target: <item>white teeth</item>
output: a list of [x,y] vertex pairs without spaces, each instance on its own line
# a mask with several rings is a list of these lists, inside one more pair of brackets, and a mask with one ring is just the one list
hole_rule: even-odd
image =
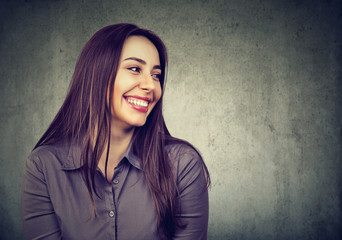
[[127,100],[128,102],[137,106],[146,107],[148,106],[148,103],[147,102],[135,99],[132,99],[128,98]]

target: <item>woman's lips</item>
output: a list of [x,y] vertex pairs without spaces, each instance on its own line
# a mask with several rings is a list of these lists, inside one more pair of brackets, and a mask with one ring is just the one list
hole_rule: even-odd
[[140,112],[142,112],[146,113],[148,110],[148,106],[151,101],[151,99],[147,97],[137,96],[124,96],[125,99],[128,104],[134,109]]

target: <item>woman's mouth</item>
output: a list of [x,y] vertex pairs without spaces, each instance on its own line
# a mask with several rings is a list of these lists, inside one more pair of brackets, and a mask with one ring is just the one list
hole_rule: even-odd
[[124,96],[125,99],[128,104],[134,109],[140,112],[145,112],[145,114],[148,110],[148,106],[151,101],[151,99],[146,97],[136,96]]

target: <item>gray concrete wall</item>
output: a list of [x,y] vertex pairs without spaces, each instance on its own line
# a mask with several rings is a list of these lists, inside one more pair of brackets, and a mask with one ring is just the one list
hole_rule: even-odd
[[320,1],[316,0],[276,1],[267,0],[251,1],[230,0],[194,1],[98,1],[50,1],[29,0],[25,1],[1,1],[0,14],[1,23],[0,32],[1,127],[0,158],[0,213],[1,239],[22,239],[22,230],[20,218],[20,197],[22,174],[25,159],[58,110],[65,96],[77,57],[88,38],[101,27],[118,22],[131,22],[153,30],[163,38],[169,50],[170,61],[168,83],[165,95],[165,118],[172,134],[190,141],[201,151],[211,173],[209,239],[342,239],[341,161],[342,157],[342,104],[341,53],[342,5],[340,1]]

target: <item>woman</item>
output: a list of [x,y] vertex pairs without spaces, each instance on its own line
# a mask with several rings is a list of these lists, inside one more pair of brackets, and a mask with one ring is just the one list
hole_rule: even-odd
[[160,38],[150,31],[143,29],[131,24],[116,24],[101,29],[87,42],[78,59],[66,99],[50,126],[38,142],[26,162],[22,198],[22,214],[24,231],[27,239],[191,239],[206,239],[208,220],[208,187],[210,183],[208,171],[200,155],[189,143],[172,137],[166,127],[162,114],[162,102],[167,64],[166,48]]

